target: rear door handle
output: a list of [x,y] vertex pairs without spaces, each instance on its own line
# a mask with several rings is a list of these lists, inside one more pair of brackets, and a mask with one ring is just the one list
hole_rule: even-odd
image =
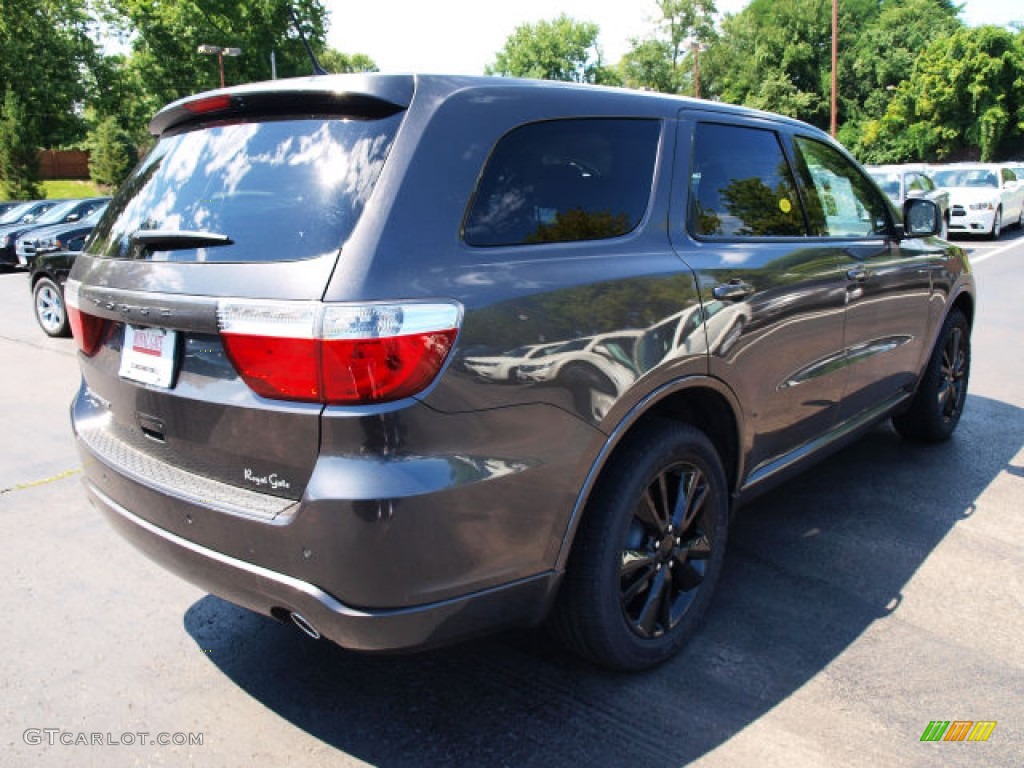
[[871,272],[867,269],[863,267],[854,267],[847,271],[846,275],[849,280],[859,282],[864,282],[871,276]]
[[754,286],[735,278],[727,283],[723,283],[715,286],[712,291],[715,298],[722,301],[736,301],[743,300],[752,295],[755,291]]

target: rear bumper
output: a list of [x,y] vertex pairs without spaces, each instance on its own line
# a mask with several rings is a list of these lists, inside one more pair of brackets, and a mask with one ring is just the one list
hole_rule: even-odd
[[544,618],[557,587],[558,575],[552,572],[453,599],[404,609],[368,610],[349,607],[314,584],[209,549],[155,526],[116,503],[87,479],[85,484],[90,499],[122,536],[154,561],[204,590],[259,613],[279,619],[298,612],[318,633],[343,647],[363,651],[411,650],[437,646],[505,627],[535,624]]

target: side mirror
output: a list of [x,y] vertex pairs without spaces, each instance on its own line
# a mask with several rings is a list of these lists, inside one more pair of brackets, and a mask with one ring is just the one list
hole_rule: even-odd
[[904,222],[903,227],[903,234],[907,237],[927,237],[937,235],[941,230],[941,212],[937,204],[931,200],[920,198],[907,199],[903,207]]

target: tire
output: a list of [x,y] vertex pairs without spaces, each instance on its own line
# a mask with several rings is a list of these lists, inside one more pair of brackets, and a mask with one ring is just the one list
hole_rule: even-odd
[[51,337],[66,337],[70,335],[70,331],[62,287],[48,277],[43,277],[38,280],[33,288],[33,306],[36,319],[43,331]]
[[551,622],[555,634],[572,650],[602,666],[619,671],[635,671],[655,666],[677,653],[691,635],[707,607],[721,571],[728,529],[728,488],[721,462],[708,437],[691,426],[670,422],[657,422],[622,446],[595,486],[575,540]]
[[1001,235],[1002,229],[1002,215],[1001,208],[997,208],[995,213],[991,230],[987,235],[987,238],[991,240],[998,240]]
[[893,417],[893,425],[903,437],[920,442],[942,442],[952,435],[960,419],[966,399],[970,369],[970,328],[965,315],[958,309],[953,309],[947,317],[932,353],[917,391],[908,410]]

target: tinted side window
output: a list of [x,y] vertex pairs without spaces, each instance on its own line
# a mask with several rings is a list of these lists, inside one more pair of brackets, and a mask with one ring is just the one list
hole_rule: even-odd
[[884,201],[876,193],[866,179],[842,154],[824,143],[797,136],[795,143],[803,166],[801,170],[812,233],[830,237],[865,237],[886,232],[888,227]]
[[473,246],[494,246],[603,239],[623,235],[633,230],[643,217],[649,200],[661,126],[657,120],[621,119],[575,119],[528,124],[512,131],[499,140],[482,174],[464,224],[464,241]]
[[703,237],[729,237],[800,236],[806,235],[806,225],[792,173],[776,134],[767,130],[702,122],[696,126],[689,212],[689,229],[692,234]]

